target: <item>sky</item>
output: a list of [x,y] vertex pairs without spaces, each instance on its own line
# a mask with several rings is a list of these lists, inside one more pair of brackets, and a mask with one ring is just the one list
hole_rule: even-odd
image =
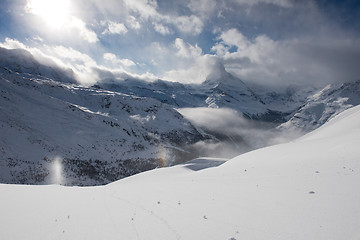
[[222,67],[245,82],[262,85],[271,88],[292,85],[322,85],[330,83],[360,80],[360,1],[356,0],[186,0],[179,1],[173,0],[0,0],[0,47],[11,48],[24,48],[31,52],[40,62],[51,63],[66,68],[71,68],[80,82],[84,84],[90,84],[110,78],[120,80],[132,77],[147,80],[161,79],[186,83],[198,83],[215,76]]

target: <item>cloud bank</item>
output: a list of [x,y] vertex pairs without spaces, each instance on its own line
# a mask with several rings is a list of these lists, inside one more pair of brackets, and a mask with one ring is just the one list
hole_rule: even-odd
[[218,138],[218,141],[213,141],[199,142],[189,147],[193,150],[196,150],[201,155],[229,158],[234,157],[238,155],[252,150],[271,145],[287,142],[302,135],[300,132],[282,132],[273,128],[274,124],[253,121],[246,118],[241,114],[234,110],[224,108],[220,109],[214,108],[184,108],[178,110],[183,116],[189,120],[196,126],[200,127]]
[[[147,76],[186,83],[200,83],[215,73],[215,69],[225,69],[248,83],[264,85],[274,89],[291,84],[320,86],[329,83],[343,81],[351,81],[359,79],[360,43],[360,5],[350,1],[324,1],[306,0],[302,1],[288,0],[187,0],[183,1],[143,0],[111,0],[103,1],[93,0],[61,1],[69,3],[57,9],[57,19],[44,13],[52,11],[39,12],[32,4],[34,0],[24,0],[10,1],[6,0],[0,13],[7,25],[0,28],[0,40],[5,45],[12,39],[18,43],[18,47],[30,49],[34,52],[40,52],[69,67],[80,73],[98,79],[105,74],[93,74],[91,69],[99,69],[103,72],[124,73],[135,76]],[[43,19],[52,19],[60,24],[51,24]],[[69,50],[66,57],[64,48]],[[62,55],[58,52],[63,47]],[[74,57],[69,57],[71,51]]]

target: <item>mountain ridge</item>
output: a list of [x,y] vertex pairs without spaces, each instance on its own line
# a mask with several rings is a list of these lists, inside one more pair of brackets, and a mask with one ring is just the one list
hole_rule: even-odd
[[[219,74],[213,74],[202,84],[184,84],[159,80],[148,82],[137,79],[128,79],[122,80],[106,79],[90,87],[78,85],[68,72],[39,63],[30,53],[24,50],[0,50],[6,54],[0,54],[0,128],[2,133],[0,137],[0,150],[2,154],[0,178],[0,182],[35,184],[52,183],[53,164],[60,161],[64,167],[64,185],[101,185],[140,172],[158,167],[174,165],[199,156],[204,156],[226,146],[231,148],[227,154],[241,153],[276,143],[289,139],[284,133],[299,132],[290,138],[297,137],[320,126],[345,109],[360,103],[360,81],[338,85],[329,86],[317,92],[310,88],[304,89],[289,88],[285,93],[253,91],[242,81],[229,73],[223,68]],[[201,111],[201,108],[212,109],[221,111],[205,111],[218,116],[212,116],[213,121],[222,121],[221,113],[233,119],[221,125],[223,129],[217,129],[204,125],[200,126],[193,122],[191,118],[181,114],[185,108],[188,115],[192,111]],[[322,106],[322,111],[317,110]]]
[[[184,151],[182,147],[200,140],[207,140],[210,136],[201,133],[188,121],[175,110],[153,99],[144,98],[54,81],[43,77],[24,73],[13,74],[9,73],[0,75],[1,93],[0,122],[1,134],[0,139],[2,156],[1,162],[2,168],[0,176],[2,182],[15,183],[51,183],[50,175],[52,162],[56,159],[61,158],[63,163],[67,163],[67,174],[68,182],[63,184],[90,185],[103,184],[142,171],[157,167],[171,165],[181,161],[184,156],[188,158],[195,157],[192,153]],[[76,170],[72,165],[78,165]],[[79,180],[75,177],[79,173]]]

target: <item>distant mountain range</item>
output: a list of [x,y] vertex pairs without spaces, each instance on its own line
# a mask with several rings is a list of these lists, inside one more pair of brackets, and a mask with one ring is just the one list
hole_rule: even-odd
[[360,79],[359,81],[340,84],[329,85],[309,96],[303,104],[298,109],[291,114],[291,118],[286,122],[280,125],[278,128],[284,130],[294,130],[308,132],[313,130],[319,127],[333,117],[347,109],[360,104]]
[[[322,90],[289,88],[285,93],[269,92],[258,93],[247,86],[244,82],[222,69],[217,79],[207,79],[203,84],[184,84],[159,80],[150,83],[136,79],[117,80],[111,79],[103,79],[91,87],[77,85],[72,70],[64,70],[58,67],[41,64],[27,51],[21,49],[11,50],[0,48],[0,183],[50,184],[59,181],[66,185],[100,185],[153,168],[172,165],[193,159],[202,153],[188,147],[200,142],[221,142],[225,137],[197,126],[180,114],[176,109],[205,107],[210,108],[226,108],[236,111],[250,121],[269,123],[269,127],[287,131],[294,130],[307,132],[320,126],[333,116],[350,107],[360,103],[360,81],[338,85],[331,85]],[[59,170],[54,168],[56,161],[61,161],[61,180],[54,178]],[[248,144],[245,138],[238,135],[239,140]]]

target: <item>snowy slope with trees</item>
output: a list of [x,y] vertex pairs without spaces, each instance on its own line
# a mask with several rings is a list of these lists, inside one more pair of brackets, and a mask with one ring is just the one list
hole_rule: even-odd
[[0,231],[3,239],[146,239],[272,239],[276,240],[341,239],[360,239],[360,193],[359,189],[360,177],[360,107],[354,107],[340,114],[318,129],[296,141],[265,148],[241,155],[224,163],[223,159],[204,159],[168,168],[157,169],[136,175],[105,186],[81,188],[52,185],[40,186],[0,185],[1,196],[0,201]]

